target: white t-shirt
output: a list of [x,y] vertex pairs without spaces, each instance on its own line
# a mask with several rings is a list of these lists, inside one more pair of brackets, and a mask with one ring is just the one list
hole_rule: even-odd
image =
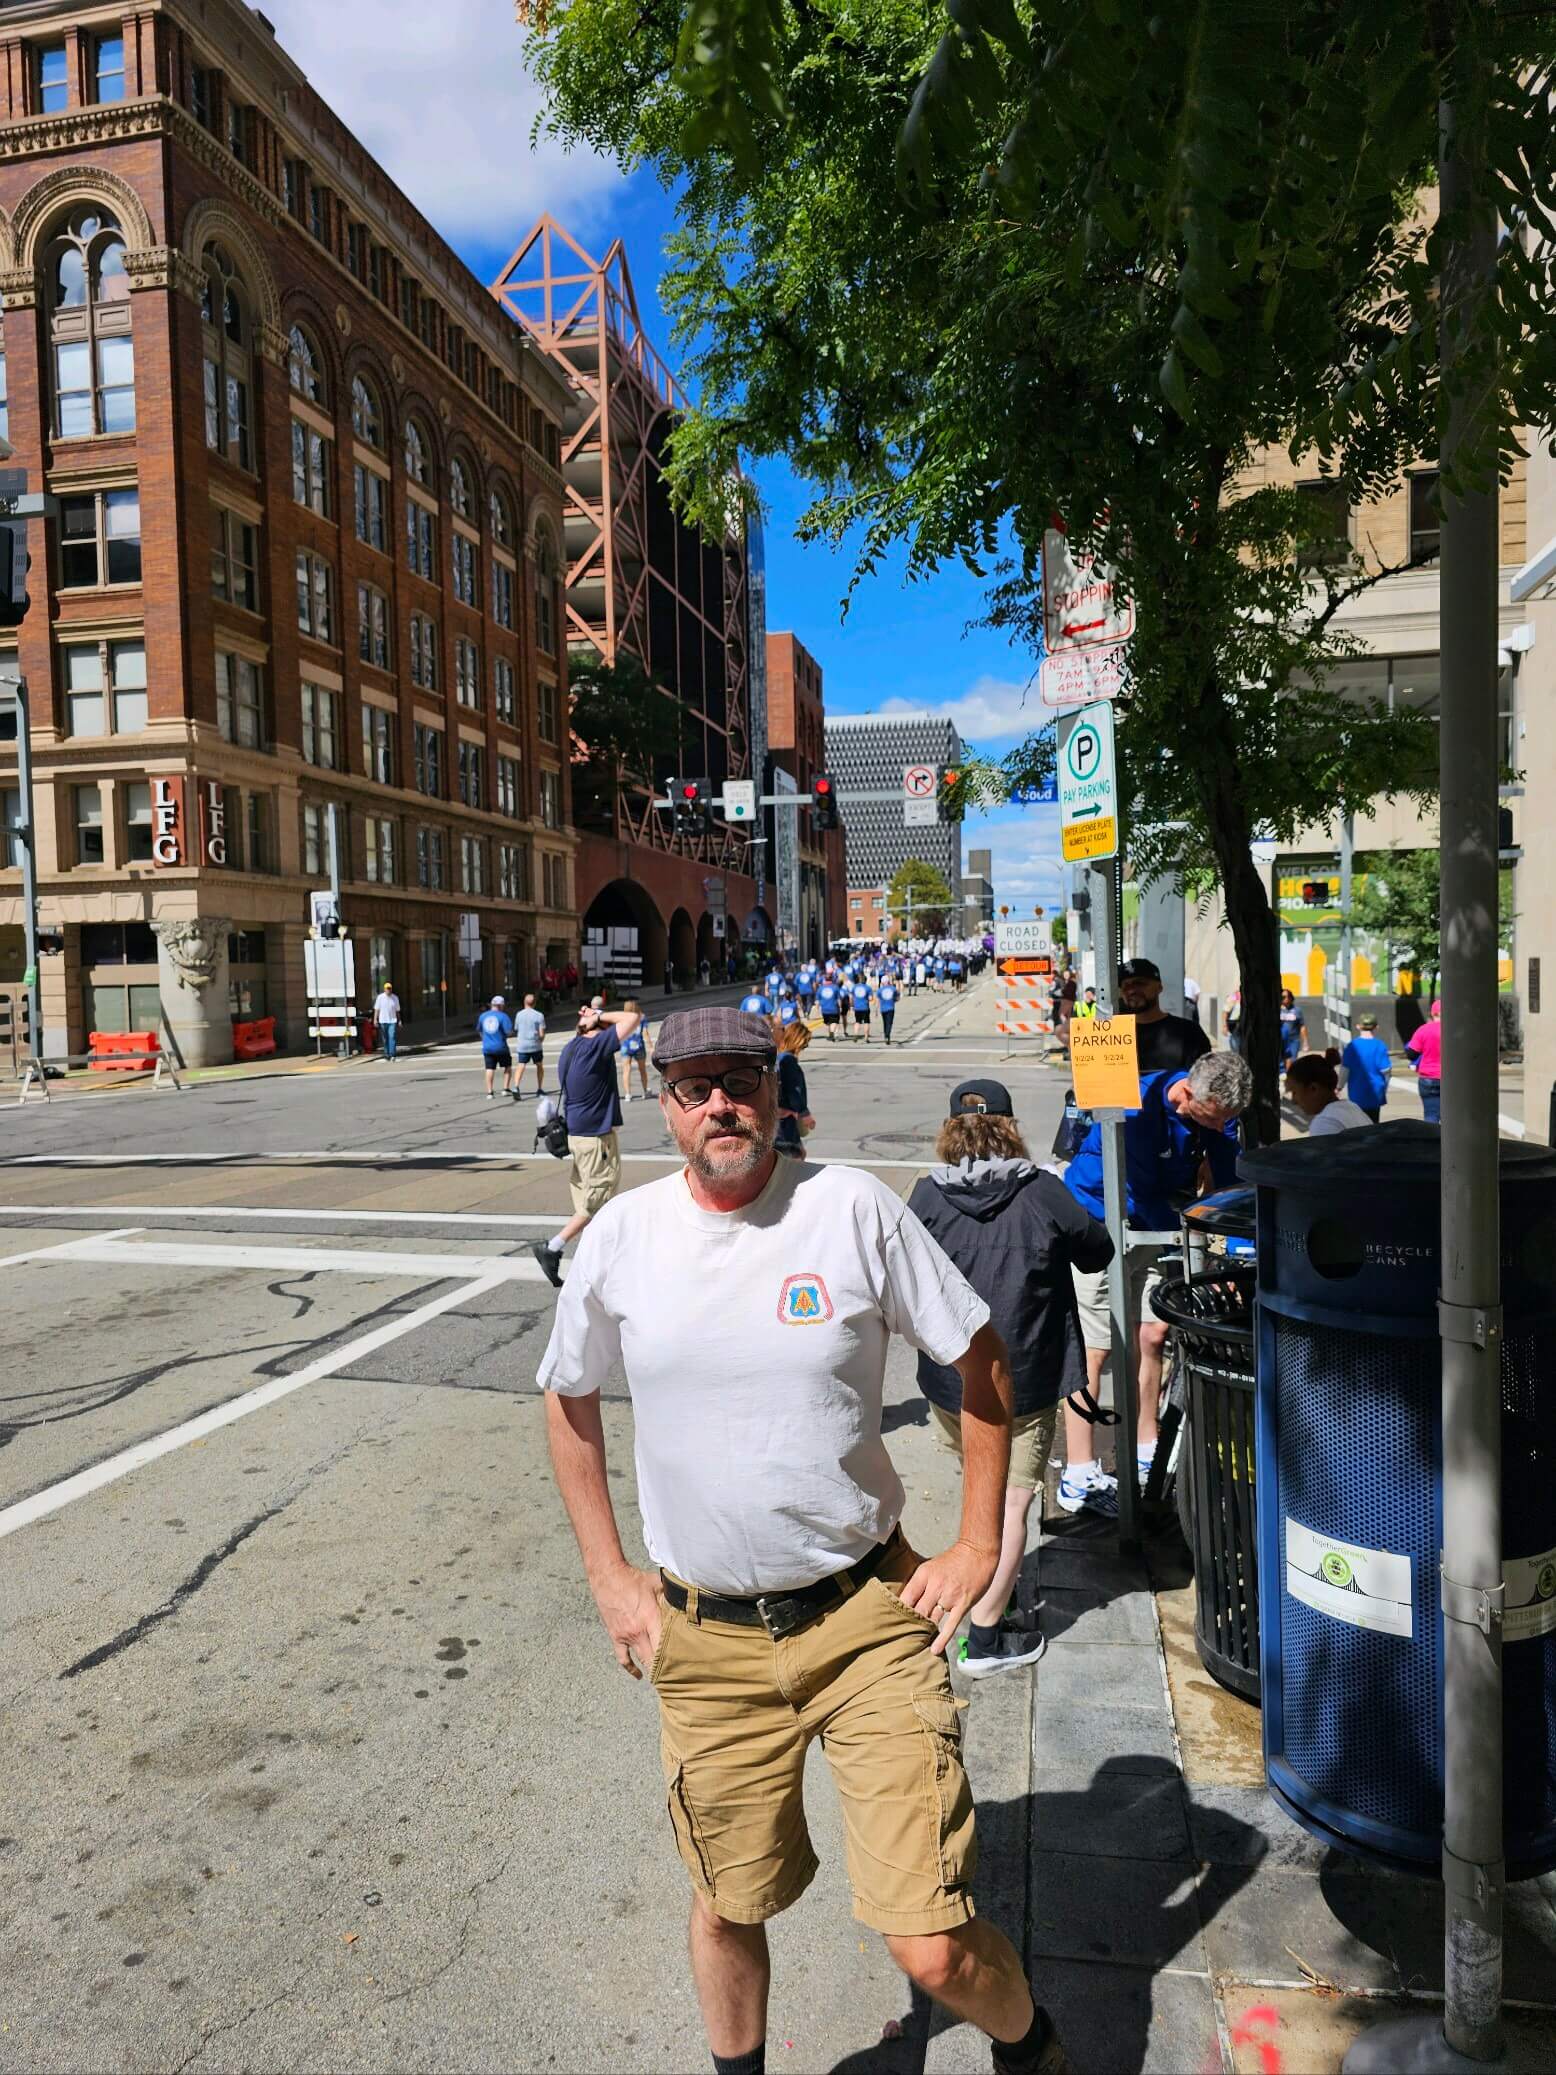
[[708,1212],[695,1205],[684,1171],[617,1197],[589,1224],[566,1279],[537,1381],[542,1388],[580,1397],[600,1388],[618,1359],[625,1367],[634,1407],[636,1472],[646,1544],[652,1561],[704,1589],[749,1597],[808,1585],[859,1560],[898,1524],[905,1493],[881,1436],[882,1388],[889,1335],[894,1331],[942,1365],[957,1361],[990,1315],[986,1305],[894,1192],[861,1169],[778,1160],[763,1194],[739,1212]]
[[383,1026],[397,1024],[400,1014],[400,1005],[398,997],[391,993],[380,992],[375,998],[374,1019],[378,1025]]
[[1362,1108],[1347,1098],[1341,1097],[1324,1108],[1309,1124],[1308,1136],[1329,1136],[1353,1128],[1372,1125],[1373,1121]]

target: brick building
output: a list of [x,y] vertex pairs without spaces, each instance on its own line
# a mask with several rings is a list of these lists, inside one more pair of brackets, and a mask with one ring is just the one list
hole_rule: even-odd
[[[791,947],[807,957],[823,955],[826,944],[847,933],[844,831],[817,832],[811,808],[792,810],[798,823],[793,857],[787,856],[782,828],[778,832],[777,894],[780,928]],[[771,766],[788,774],[797,793],[810,792],[813,778],[826,770],[823,679],[820,666],[792,633],[769,633],[766,638],[767,696],[767,739]]]
[[[231,1016],[277,1015],[283,1042],[301,1043],[308,890],[328,884],[327,809],[337,808],[342,888],[362,1000],[389,973],[411,1019],[467,1014],[471,998],[577,958],[562,629],[560,429],[568,395],[560,375],[310,88],[261,15],[234,0],[144,0],[110,7],[26,0],[0,8],[0,274],[11,463],[60,499],[60,521],[33,538],[32,605],[18,644],[33,710],[41,916],[65,930],[64,956],[43,961],[45,1049],[81,1051],[89,1029],[151,1028],[166,1014],[194,1059],[228,1056]],[[15,871],[0,874],[0,987],[21,978],[21,918]],[[479,915],[482,965],[468,975],[456,957],[459,915]],[[5,819],[20,818],[12,764],[0,764]]]

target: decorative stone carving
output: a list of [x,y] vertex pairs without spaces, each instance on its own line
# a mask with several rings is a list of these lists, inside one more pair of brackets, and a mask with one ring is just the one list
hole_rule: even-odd
[[290,337],[288,331],[277,325],[262,322],[256,326],[256,346],[261,358],[273,365],[280,367],[286,365],[290,351]]
[[479,443],[479,452],[483,465],[489,468],[493,460],[493,451],[490,439],[483,435]]
[[11,220],[15,263],[35,269],[40,261],[39,238],[60,211],[75,201],[102,203],[114,214],[124,236],[127,255],[149,253],[156,241],[149,215],[137,191],[123,178],[100,167],[75,165],[58,168],[40,177],[24,195]]
[[397,385],[403,385],[406,378],[406,367],[402,356],[397,351],[391,354],[390,365],[394,380]]
[[352,330],[352,324],[350,314],[344,302],[337,304],[335,310],[335,322],[338,330],[343,338],[349,338]]
[[133,291],[156,289],[173,291],[198,304],[202,298],[204,279],[201,269],[178,248],[161,246],[144,251],[127,253],[125,265]]
[[181,988],[197,992],[211,985],[231,925],[226,918],[199,917],[189,919],[154,920],[151,926],[171,962]]
[[221,242],[235,257],[245,285],[253,299],[259,325],[285,334],[278,285],[265,253],[248,226],[218,198],[204,198],[192,206],[185,217],[179,243],[188,259],[198,267],[207,244]]
[[37,297],[36,276],[31,268],[8,268],[0,272],[0,297],[6,310],[14,310],[36,307]]
[[439,397],[437,407],[439,417],[446,428],[451,424],[452,414],[451,405],[446,397]]

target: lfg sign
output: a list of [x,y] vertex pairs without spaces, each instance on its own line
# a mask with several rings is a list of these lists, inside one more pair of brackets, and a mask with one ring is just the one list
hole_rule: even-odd
[[[152,860],[159,867],[179,867],[194,862],[220,867],[227,865],[224,794],[220,782],[173,775],[151,779],[152,834]],[[191,857],[186,787],[192,790],[196,805],[196,855]]]

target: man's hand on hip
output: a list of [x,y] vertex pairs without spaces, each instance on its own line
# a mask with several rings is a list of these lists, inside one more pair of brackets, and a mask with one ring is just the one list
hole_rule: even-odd
[[943,1654],[966,1613],[983,1595],[992,1580],[998,1562],[998,1549],[983,1551],[959,1540],[939,1555],[925,1559],[902,1588],[900,1596],[903,1605],[938,1623],[939,1632],[930,1647],[935,1654]]
[[659,1593],[659,1575],[626,1566],[595,1589],[596,1602],[619,1663],[633,1678],[639,1679],[652,1664],[658,1648],[665,1609]]

